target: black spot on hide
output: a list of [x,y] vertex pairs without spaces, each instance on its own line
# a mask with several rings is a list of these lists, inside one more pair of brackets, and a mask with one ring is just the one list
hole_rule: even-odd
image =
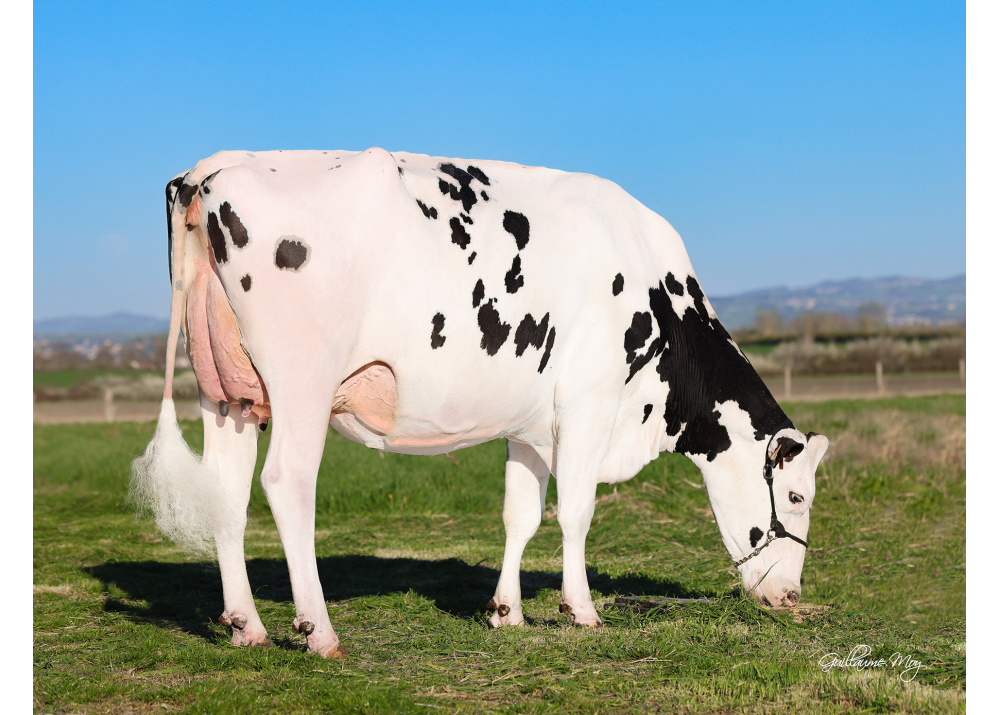
[[750,529],[749,536],[750,543],[752,548],[757,546],[758,542],[760,541],[764,534],[758,527],[755,526]]
[[644,424],[648,419],[650,415],[653,408],[653,404],[647,404],[644,406],[642,423]]
[[279,269],[297,271],[301,268],[308,259],[309,255],[309,247],[299,240],[292,238],[288,238],[282,237],[279,241],[276,247],[274,259],[274,263]]
[[511,268],[505,275],[505,281],[506,291],[511,294],[516,293],[524,284],[524,277],[520,274],[521,266],[520,255],[515,255]]
[[183,177],[178,177],[168,182],[165,188],[168,241],[168,269],[171,285],[173,282],[172,267],[172,243],[173,239],[172,230],[172,217],[173,207],[176,200],[179,187],[183,184]]
[[533,346],[537,350],[542,348],[548,329],[549,313],[545,314],[540,323],[536,324],[535,320],[530,313],[525,315],[515,332],[514,342],[516,347],[515,352],[515,357],[521,357],[529,345]]
[[626,363],[630,365],[628,381],[655,357],[659,357],[655,369],[660,381],[670,385],[664,415],[667,436],[678,436],[674,451],[689,455],[702,454],[710,461],[732,445],[728,432],[719,422],[721,415],[714,405],[732,401],[749,414],[757,441],[774,434],[787,417],[750,364],[731,343],[731,338],[717,318],[710,317],[703,293],[694,277],[688,277],[686,287],[694,302],[694,309],[686,309],[681,317],[674,311],[664,281],[649,289],[649,303],[655,327],[653,338],[644,354],[633,354],[628,348],[637,344],[645,332],[645,318],[640,324],[636,313],[626,333]]
[[480,191],[480,195],[484,202],[488,202],[490,200],[488,195],[487,195],[485,191]]
[[538,371],[541,374],[548,362],[555,339],[555,328],[553,325],[550,329],[546,343],[545,351],[541,359]]
[[676,280],[672,272],[668,272],[665,279],[665,288],[671,293],[678,296],[682,296],[684,293],[684,287],[680,282]]
[[470,255],[468,259],[468,264],[471,265],[475,259],[477,255],[477,252],[473,251]]
[[615,277],[613,281],[612,288],[613,296],[617,296],[623,292],[624,286],[624,279],[622,274],[618,273]]
[[469,225],[473,225],[473,221],[470,217],[463,213],[460,213],[460,218],[461,216],[462,221]]
[[168,207],[172,208],[172,205],[177,196],[178,189],[184,184],[184,177],[178,177],[168,182],[165,188],[166,199]]
[[486,186],[490,186],[490,181],[486,174],[481,170],[477,167],[471,165],[467,167],[467,171],[471,176],[479,181]]
[[480,279],[477,282],[474,288],[472,296],[474,308],[479,306],[483,299],[485,292],[484,282]]
[[509,233],[514,236],[518,250],[522,250],[528,242],[530,229],[528,219],[522,214],[508,210],[504,212],[503,224],[503,228]]
[[250,275],[246,274],[240,279],[240,283],[244,291],[247,292],[250,290],[252,283],[252,279]]
[[445,323],[445,317],[442,313],[437,313],[432,320],[433,329],[431,335],[431,346],[433,350],[443,346],[447,338],[441,334]]
[[197,184],[192,185],[184,183],[181,186],[177,194],[177,198],[181,205],[185,210],[189,207],[194,197],[197,193],[199,188]]
[[228,252],[224,235],[219,224],[218,218],[214,212],[209,212],[207,222],[207,226],[210,243],[217,263],[221,265],[225,264],[228,260]]
[[206,196],[211,193],[210,187],[209,185],[211,181],[221,170],[221,169],[214,172],[203,179],[200,184],[201,193]]
[[270,168],[271,173],[272,172],[276,172],[277,170],[274,168]]
[[443,180],[439,180],[439,187],[443,194],[448,195],[451,199],[462,202],[464,210],[468,213],[477,201],[476,193],[470,186],[474,176],[450,163],[443,163],[437,168],[442,172],[450,176],[459,182],[460,189]]
[[492,306],[495,300],[491,299],[480,307],[478,314],[478,324],[482,333],[481,347],[491,356],[495,355],[507,339],[511,329],[510,325],[501,321],[498,311]]
[[463,250],[465,250],[471,240],[471,237],[468,233],[465,228],[457,217],[450,218],[449,224],[452,230],[451,237],[452,242],[459,246]]
[[694,300],[696,310],[704,322],[709,322],[710,320],[707,308],[705,304],[705,297],[697,281],[693,276],[689,276],[686,281],[688,291]]
[[401,167],[397,167],[399,175],[402,176],[403,174],[403,170]]
[[220,215],[222,222],[229,231],[234,245],[240,249],[245,248],[249,242],[248,232],[239,217],[228,202],[223,202],[220,207]]
[[632,321],[630,328],[626,330],[624,338],[624,348],[626,351],[626,363],[632,363],[636,357],[636,351],[643,347],[652,334],[653,330],[652,325],[652,315],[648,312],[635,312]]
[[433,219],[438,219],[438,214],[437,209],[433,207],[429,207],[420,200],[416,198],[416,202],[424,215],[428,218]]

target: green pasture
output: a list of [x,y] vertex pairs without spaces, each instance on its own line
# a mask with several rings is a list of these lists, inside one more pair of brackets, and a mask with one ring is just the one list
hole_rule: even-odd
[[[742,595],[712,517],[699,472],[683,456],[663,455],[616,491],[602,486],[588,545],[590,584],[599,610],[619,594],[711,597],[711,604],[682,605],[639,617],[608,609],[599,632],[573,628],[559,612],[561,556],[559,527],[550,510],[524,556],[522,584],[529,627],[490,630],[485,606],[494,591],[503,550],[502,506],[504,446],[500,441],[438,457],[413,457],[369,451],[330,432],[319,478],[317,528],[319,567],[334,624],[350,657],[332,662],[305,654],[303,638],[291,632],[294,607],[280,543],[259,484],[254,484],[247,547],[249,576],[274,648],[237,649],[216,620],[223,607],[217,565],[183,554],[124,506],[129,461],[144,448],[154,426],[129,423],[41,427],[34,430],[34,693],[37,713],[602,712],[957,712],[965,708],[965,397],[943,397],[797,404],[787,409],[799,428],[828,434],[833,445],[819,472],[804,577],[804,601],[833,607],[826,615],[801,623],[761,608]],[[828,653],[846,654],[862,643],[872,647],[870,658],[906,656],[924,664],[910,683],[900,679],[902,667],[821,670],[819,660]],[[191,445],[201,446],[200,422],[182,425]],[[266,451],[269,432],[261,435],[258,473]]]

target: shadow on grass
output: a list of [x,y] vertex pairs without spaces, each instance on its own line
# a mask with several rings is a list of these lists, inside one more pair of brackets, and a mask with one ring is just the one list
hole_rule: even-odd
[[[381,558],[373,556],[348,555],[318,558],[319,573],[326,600],[334,601],[412,591],[432,601],[437,608],[452,615],[470,620],[486,611],[486,604],[493,595],[499,576],[499,570],[452,559],[430,561],[404,558]],[[109,590],[113,586],[125,593],[128,600],[144,600],[149,607],[140,607],[117,598],[106,598],[104,608],[139,621],[174,624],[187,632],[214,640],[209,624],[217,619],[223,608],[221,576],[217,565],[212,563],[177,563],[120,561],[106,563],[85,569]],[[589,586],[603,596],[632,595],[679,597],[701,596],[677,582],[631,575],[616,578],[588,569]],[[249,579],[257,601],[292,602],[292,596],[286,563],[283,559],[255,559],[247,562]],[[521,571],[522,598],[535,598],[542,589],[561,589],[561,572]]]

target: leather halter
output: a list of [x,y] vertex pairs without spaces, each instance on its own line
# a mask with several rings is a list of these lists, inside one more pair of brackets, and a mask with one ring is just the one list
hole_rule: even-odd
[[796,536],[786,531],[783,525],[777,519],[773,489],[773,469],[774,465],[770,456],[770,446],[778,432],[790,427],[794,428],[792,421],[787,418],[771,437],[768,443],[765,453],[765,464],[763,470],[763,476],[768,485],[771,507],[770,527],[769,531],[773,533],[775,538],[790,538],[807,548],[807,542]]
[[777,518],[773,488],[773,470],[774,466],[770,454],[770,445],[779,432],[787,428],[794,428],[792,421],[786,418],[771,437],[765,449],[765,464],[763,468],[763,475],[768,487],[771,507],[770,524],[765,543],[755,549],[742,559],[733,562],[737,568],[758,554],[773,541],[778,538],[788,538],[807,548],[807,542],[800,538],[786,531],[783,525]]

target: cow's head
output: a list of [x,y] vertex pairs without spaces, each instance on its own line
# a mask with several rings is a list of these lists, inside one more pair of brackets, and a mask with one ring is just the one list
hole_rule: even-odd
[[[787,428],[762,440],[747,440],[718,455],[713,462],[701,464],[715,517],[727,548],[734,561],[741,561],[767,542],[771,524],[771,504],[768,485],[763,475],[766,449],[769,445],[772,465],[774,506],[777,519],[786,531],[805,542],[808,537],[810,509],[815,495],[815,471],[830,444],[826,437],[813,433],[806,435],[793,428]],[[792,605],[800,599],[802,591],[801,576],[806,548],[792,538],[778,537],[738,567],[744,586],[758,598],[772,606]]]

